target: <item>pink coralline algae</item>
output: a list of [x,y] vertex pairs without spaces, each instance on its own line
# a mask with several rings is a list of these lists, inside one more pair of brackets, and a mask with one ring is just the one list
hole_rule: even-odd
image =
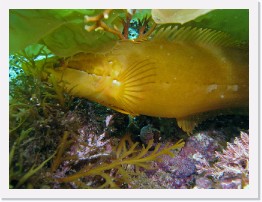
[[[164,188],[179,189],[184,189],[193,188],[196,180],[198,176],[197,177],[197,173],[196,164],[198,163],[198,159],[194,158],[197,153],[206,159],[210,160],[214,160],[214,155],[215,151],[219,149],[219,145],[216,140],[204,133],[198,133],[188,138],[184,147],[180,151],[174,158],[167,156],[163,156],[161,162],[155,162],[155,167],[158,168],[154,171],[147,171],[148,177],[152,179],[156,183]],[[204,182],[208,185],[204,188],[210,188],[212,183]]]
[[213,163],[213,165],[203,157],[200,163],[196,165],[198,170],[197,172],[200,174],[204,174],[205,177],[212,177],[215,183],[217,188],[228,189],[232,189],[245,188],[249,183],[249,171],[248,167],[249,163],[249,137],[247,133],[241,132],[240,138],[235,138],[234,143],[227,143],[227,147],[223,151],[222,153],[216,151],[217,162]]
[[[79,145],[78,143],[75,148],[73,146],[71,151],[77,155],[79,160],[90,159],[98,158],[100,156],[108,156],[111,151],[111,147],[109,143],[109,140],[104,140],[105,134],[105,133],[100,134],[102,135],[98,135],[93,133],[89,133],[84,126],[84,128],[83,128],[79,130],[80,136],[78,140],[79,141]],[[85,144],[82,143],[85,142]]]
[[[105,160],[110,157],[112,150],[111,139],[106,138],[106,134],[103,130],[105,125],[109,124],[106,121],[101,123],[97,121],[90,114],[90,119],[86,123],[83,119],[79,119],[81,124],[81,125],[77,131],[77,133],[70,132],[67,139],[67,142],[71,142],[65,150],[63,156],[61,157],[62,161],[58,167],[55,171],[53,177],[56,178],[60,178],[65,177],[69,174],[77,172],[84,165],[91,162],[98,162]],[[73,119],[79,118],[75,114],[71,113],[73,114],[69,114],[68,119],[69,121]],[[88,178],[85,183],[88,184],[88,183],[93,184],[96,182],[96,179]],[[80,187],[73,182],[70,182],[70,188],[77,188]],[[53,188],[61,188],[61,184],[57,183],[54,183]]]
[[174,158],[167,156],[162,156],[162,161],[154,163],[155,170],[145,171],[151,183],[161,188],[176,189],[187,189],[191,188],[204,189],[232,189],[243,188],[248,185],[248,157],[249,151],[248,147],[249,143],[248,138],[248,134],[241,132],[241,138],[235,138],[234,143],[227,143],[227,147],[221,153],[217,151],[222,151],[221,135],[216,133],[213,135],[209,133],[205,133],[201,132],[193,135],[188,138],[185,145]]
[[[248,134],[241,132],[241,137],[235,139],[234,143],[227,143],[227,148],[222,150],[225,146],[225,134],[214,130],[203,132],[199,132],[186,138],[184,147],[178,151],[173,151],[175,158],[168,155],[163,155],[156,161],[150,162],[147,169],[140,167],[138,173],[130,178],[130,182],[126,183],[119,182],[120,188],[150,188],[157,189],[161,188],[168,189],[212,189],[217,188],[221,189],[243,188],[248,185],[248,143]],[[58,179],[67,177],[75,174],[81,171],[86,165],[94,166],[93,169],[97,166],[104,162],[109,163],[115,160],[115,150],[119,144],[121,134],[116,134],[122,131],[121,127],[126,124],[126,120],[122,115],[105,113],[103,117],[93,117],[94,113],[90,113],[87,120],[80,117],[69,113],[65,125],[74,120],[78,120],[79,126],[77,131],[73,132],[68,132],[67,142],[71,142],[65,148],[60,162],[54,171],[53,177]],[[140,128],[140,136],[136,136],[134,141],[139,141],[147,147],[148,142],[153,140],[153,145],[148,152],[148,156],[153,151],[159,141],[163,143],[159,150],[165,148],[165,143],[175,142],[176,139],[161,139],[160,130],[156,129],[152,124],[148,124]],[[52,188],[77,188],[81,187],[96,188],[101,186],[104,182],[103,176],[96,175],[92,176],[90,175],[68,183],[62,182],[55,182]],[[116,173],[117,169],[112,169],[104,173],[111,178],[114,177],[121,179],[120,175]],[[133,172],[134,166],[125,167],[129,172]],[[217,151],[223,151],[222,153]]]

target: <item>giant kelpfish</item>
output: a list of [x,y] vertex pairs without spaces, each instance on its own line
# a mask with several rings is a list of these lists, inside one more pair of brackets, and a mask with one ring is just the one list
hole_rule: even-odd
[[67,89],[75,96],[86,98],[99,103],[120,112],[136,116],[140,114],[150,116],[176,118],[179,126],[189,134],[197,124],[203,120],[222,112],[229,113],[248,112],[249,98],[249,85],[248,50],[247,45],[241,45],[224,32],[207,29],[188,27],[167,26],[161,28],[145,41],[135,42],[128,40],[121,40],[109,51],[105,53],[80,53],[67,59],[64,66],[52,72],[56,78],[65,81]]

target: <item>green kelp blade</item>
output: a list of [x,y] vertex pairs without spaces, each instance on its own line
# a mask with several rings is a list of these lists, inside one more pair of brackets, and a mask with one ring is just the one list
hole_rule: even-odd
[[225,32],[229,34],[235,39],[239,41],[244,41],[248,42],[249,40],[249,10],[247,9],[218,9],[210,12],[202,16],[200,16],[194,20],[185,24],[185,25],[190,26],[205,28],[208,28]]
[[[10,49],[10,54],[22,50],[29,45],[36,43],[40,43],[47,46],[52,52],[58,56],[65,57],[70,56],[82,51],[91,52],[102,51],[109,47],[111,48],[117,39],[115,35],[111,33],[102,31],[93,31],[89,33],[84,29],[85,24],[84,19],[84,15],[96,15],[104,10],[88,10],[80,9],[82,10],[58,9],[54,10],[50,9],[11,9],[9,13],[9,25],[10,37],[9,41]],[[118,15],[112,15],[115,19]]]

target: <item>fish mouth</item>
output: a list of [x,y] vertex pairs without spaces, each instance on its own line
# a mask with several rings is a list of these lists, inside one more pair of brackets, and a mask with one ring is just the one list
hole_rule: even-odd
[[86,72],[86,71],[79,69],[67,67],[63,67],[55,70],[50,71],[50,73],[57,79],[55,80],[63,81],[65,84],[66,89],[73,95],[79,97],[87,97],[96,102],[95,97],[99,96],[102,91],[103,91],[105,84],[105,82],[109,79],[106,79],[102,76],[98,74]]
[[71,57],[71,58],[66,59],[64,67],[75,71],[79,71],[83,73],[87,74],[91,76],[101,77],[105,75],[104,62],[104,58],[102,58],[102,56],[89,53],[80,53],[76,55]]
[[76,67],[68,66],[64,69],[70,70],[69,71],[85,75],[86,76],[101,78],[103,77],[103,75],[98,73],[96,73],[93,71],[87,69],[83,69]]

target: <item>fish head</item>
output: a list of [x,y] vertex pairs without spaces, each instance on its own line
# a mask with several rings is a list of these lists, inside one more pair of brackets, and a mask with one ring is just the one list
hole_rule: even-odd
[[63,65],[51,73],[55,76],[57,80],[62,80],[65,84],[67,91],[71,94],[78,97],[86,98],[112,108],[117,107],[116,96],[120,93],[121,89],[121,83],[117,79],[121,71],[122,67],[121,63],[115,59],[111,57],[105,55],[101,55],[81,53],[65,60]]

